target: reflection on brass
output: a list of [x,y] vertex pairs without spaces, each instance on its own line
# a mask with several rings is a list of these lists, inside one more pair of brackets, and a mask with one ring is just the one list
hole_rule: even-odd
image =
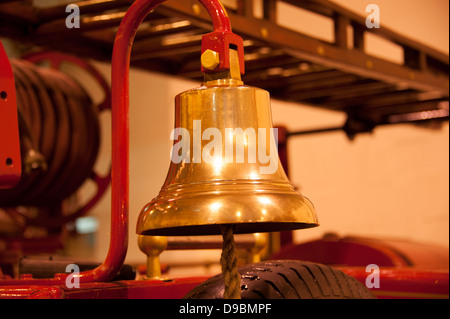
[[264,233],[254,233],[255,241],[254,245],[250,248],[248,249],[249,255],[249,263],[256,263],[261,261],[261,253],[262,251],[266,246],[268,239],[268,234]]

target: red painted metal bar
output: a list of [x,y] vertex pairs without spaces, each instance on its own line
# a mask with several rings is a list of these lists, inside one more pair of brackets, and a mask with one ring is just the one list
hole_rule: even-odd
[[[113,51],[111,76],[112,84],[112,159],[111,200],[111,230],[110,245],[107,257],[103,263],[95,269],[83,272],[77,275],[81,283],[107,281],[112,279],[122,267],[128,247],[129,193],[129,70],[131,49],[137,29],[147,15],[158,5],[167,0],[136,0],[130,7],[123,19],[116,34]],[[231,34],[229,18],[224,8],[218,0],[199,0],[208,11],[213,21],[214,33]],[[35,279],[27,278],[16,280],[1,280],[0,285],[31,285],[64,284],[69,274],[56,274],[54,278],[44,279]]]
[[18,122],[18,117],[16,99],[15,83],[12,68],[5,51],[0,41],[0,188],[9,188],[15,186],[19,181],[22,173],[20,146]]
[[218,31],[231,32],[231,27],[229,18],[227,13],[220,1],[216,0],[199,0],[200,3],[205,7],[209,14],[212,20],[213,26],[214,31]]

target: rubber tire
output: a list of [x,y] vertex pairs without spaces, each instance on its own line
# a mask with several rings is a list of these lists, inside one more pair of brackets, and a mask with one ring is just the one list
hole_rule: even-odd
[[[241,299],[376,299],[371,293],[363,284],[353,277],[348,275],[337,269],[321,264],[292,260],[275,260],[246,265],[239,268],[239,272],[241,276]],[[210,278],[190,291],[183,299],[223,299],[224,284],[222,278],[222,273]]]

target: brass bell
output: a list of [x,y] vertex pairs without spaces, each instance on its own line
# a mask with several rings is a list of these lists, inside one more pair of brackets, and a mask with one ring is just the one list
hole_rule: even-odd
[[[220,234],[220,225],[233,225],[234,234],[291,230],[317,226],[318,222],[314,208],[311,202],[294,190],[285,173],[278,157],[277,147],[272,122],[269,93],[261,89],[244,85],[234,71],[234,75],[224,78],[207,78],[201,86],[177,95],[175,101],[175,128],[172,132],[173,145],[171,162],[167,176],[158,196],[143,208],[138,219],[137,233],[143,235],[175,236],[204,235]],[[230,63],[236,68],[236,63]]]

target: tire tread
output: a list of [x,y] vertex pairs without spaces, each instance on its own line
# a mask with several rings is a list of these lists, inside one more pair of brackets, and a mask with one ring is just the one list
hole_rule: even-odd
[[[361,282],[339,270],[326,265],[316,263],[293,260],[277,260],[273,261],[267,261],[243,266],[238,269],[241,276],[241,293],[242,299],[371,299],[375,298],[371,293]],[[187,299],[221,299],[223,294],[224,287],[221,274],[209,279],[195,288],[184,297]]]

